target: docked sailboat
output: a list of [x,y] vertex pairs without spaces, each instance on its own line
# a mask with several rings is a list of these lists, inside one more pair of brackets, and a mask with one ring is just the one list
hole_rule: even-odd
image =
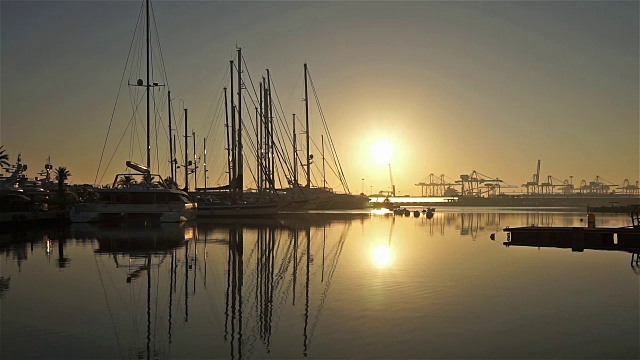
[[[161,222],[180,222],[195,219],[197,206],[189,197],[186,192],[168,187],[159,175],[151,173],[151,149],[150,126],[151,102],[150,89],[163,85],[150,81],[150,68],[152,63],[150,57],[150,17],[149,0],[145,0],[146,30],[146,83],[141,79],[131,86],[144,87],[146,94],[146,166],[127,161],[127,167],[138,172],[137,174],[117,174],[111,187],[97,189],[97,200],[90,203],[77,203],[71,210],[69,217],[72,222],[101,222],[124,221]],[[136,183],[131,182],[119,187],[118,178],[125,177],[140,176],[142,180]]]
[[[198,193],[198,217],[266,217],[274,215],[283,209],[286,204],[273,198],[259,197],[245,198],[244,193],[244,173],[242,136],[244,129],[242,118],[242,91],[243,87],[242,74],[242,48],[237,48],[237,68],[238,82],[237,103],[234,103],[233,94],[233,77],[231,77],[231,86],[232,98],[231,105],[232,131],[230,140],[227,132],[227,149],[229,153],[227,166],[229,177],[229,184],[216,189],[212,192],[203,191]],[[233,75],[234,65],[233,59],[230,63],[230,70]],[[225,129],[229,130],[228,123]]]
[[[322,139],[322,180],[323,186],[314,187],[311,183],[311,167],[313,160],[313,154],[310,153],[311,146],[310,142],[309,111],[309,102],[308,81],[309,71],[306,62],[304,65],[304,89],[305,123],[306,155],[306,164],[302,164],[306,173],[306,186],[301,186],[298,182],[297,175],[294,175],[294,180],[292,186],[282,190],[288,199],[306,199],[301,209],[310,210],[340,210],[361,209],[365,207],[370,200],[367,196],[351,194],[339,162],[336,160],[337,173],[344,189],[346,193],[336,193],[333,188],[327,187],[325,176],[324,135]],[[327,132],[330,152],[333,158],[337,160],[337,154],[330,135],[328,133],[328,127],[325,121],[324,127]],[[294,174],[297,174],[298,162],[294,160]],[[294,154],[297,152],[294,144]]]

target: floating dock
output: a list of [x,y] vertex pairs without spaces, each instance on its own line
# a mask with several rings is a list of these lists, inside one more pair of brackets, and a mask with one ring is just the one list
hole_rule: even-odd
[[640,227],[599,228],[597,227],[546,227],[528,226],[526,227],[506,228],[502,230],[507,232],[507,240],[503,245],[510,246],[526,246],[543,247],[570,248],[574,251],[584,251],[585,249],[598,250],[608,250],[632,252],[633,253],[640,252]]

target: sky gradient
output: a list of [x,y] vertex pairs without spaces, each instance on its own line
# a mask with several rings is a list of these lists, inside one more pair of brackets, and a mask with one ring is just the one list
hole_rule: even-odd
[[[562,180],[573,176],[574,184],[600,176],[615,184],[640,179],[639,62],[639,1],[562,2],[297,2],[155,1],[153,6],[175,107],[181,107],[180,98],[189,110],[190,130],[207,134],[213,147],[208,146],[209,184],[219,183],[224,148],[212,138],[222,136],[223,128],[208,130],[235,45],[241,46],[254,83],[267,67],[275,80],[285,114],[302,116],[302,64],[307,62],[346,176],[352,192],[367,191],[389,190],[388,165],[371,158],[371,144],[384,140],[391,144],[393,179],[400,194],[419,194],[421,188],[414,186],[432,172],[454,180],[474,170],[517,186],[530,180],[539,158],[542,162],[541,180],[550,175]],[[137,1],[28,1],[1,1],[0,6],[0,92],[0,141],[13,160],[20,151],[32,177],[50,155],[54,166],[65,166],[72,172],[71,183],[93,183],[141,2]],[[116,156],[102,183],[109,183],[128,156]],[[113,127],[112,147],[125,129]],[[126,125],[126,114],[116,121]]]

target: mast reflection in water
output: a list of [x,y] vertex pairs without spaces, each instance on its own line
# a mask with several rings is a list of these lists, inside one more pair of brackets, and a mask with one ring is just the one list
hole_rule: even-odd
[[[590,251],[575,253],[563,249],[503,246],[505,226],[581,226],[579,213],[486,211],[480,212],[437,211],[432,218],[340,214],[338,219],[322,214],[239,224],[211,221],[180,225],[170,224],[149,228],[75,226],[0,234],[0,249],[4,256],[0,287],[2,306],[1,358],[302,358],[366,358],[570,357],[631,357],[638,353],[637,302],[637,275],[629,269],[629,253]],[[627,216],[604,215],[597,217],[597,226],[628,226]],[[40,345],[32,346],[35,337]]]

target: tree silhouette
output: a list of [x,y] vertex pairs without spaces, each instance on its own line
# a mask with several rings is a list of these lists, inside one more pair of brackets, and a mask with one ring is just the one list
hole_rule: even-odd
[[178,188],[178,184],[176,182],[172,177],[168,177],[163,179],[164,184],[167,188],[172,189],[176,189]]
[[7,155],[3,147],[3,145],[0,145],[0,168],[3,167],[8,167],[10,166],[8,153]]
[[64,183],[71,175],[70,171],[65,167],[59,167],[55,169],[55,179],[57,180],[59,193],[62,195],[64,194]]
[[136,180],[134,179],[132,175],[123,175],[123,176],[119,178],[117,182],[117,186],[124,187],[129,187],[134,184],[136,184]]

